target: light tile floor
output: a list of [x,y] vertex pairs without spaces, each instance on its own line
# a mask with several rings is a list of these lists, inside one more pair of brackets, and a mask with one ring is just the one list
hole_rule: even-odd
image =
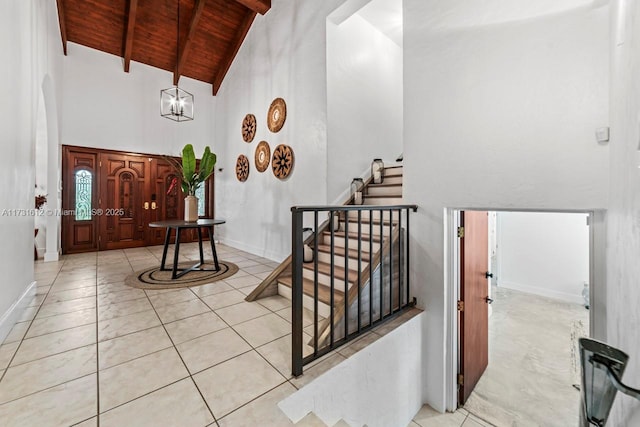
[[589,311],[580,305],[499,287],[494,287],[492,293],[494,299],[492,315],[489,320],[489,365],[465,405],[466,409],[497,425],[507,425],[517,427],[561,427],[578,425],[580,392],[573,385],[580,385],[577,339],[588,334]]
[[[290,303],[277,295],[250,304],[243,300],[278,263],[223,245],[218,245],[219,258],[238,264],[242,269],[233,277],[204,286],[162,291],[144,291],[124,286],[124,278],[131,272],[159,264],[162,248],[154,247],[72,255],[54,263],[35,263],[37,293],[22,317],[0,347],[0,425],[5,426],[248,426],[284,426],[292,424],[275,404],[393,328],[394,321],[306,367],[304,376],[296,379],[290,376]],[[486,426],[464,410],[451,414],[439,414],[425,405],[410,426]],[[183,245],[181,256],[197,259],[197,245]],[[323,426],[322,422],[311,414],[296,425]]]

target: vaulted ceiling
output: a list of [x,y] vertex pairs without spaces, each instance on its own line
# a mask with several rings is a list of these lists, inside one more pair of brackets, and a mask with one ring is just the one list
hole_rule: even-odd
[[172,72],[174,76],[174,85],[183,76],[212,84],[214,96],[218,91],[222,82],[257,14],[264,14],[271,8],[271,0],[57,0],[61,34],[65,56],[67,52],[67,41],[72,42],[122,57],[124,72],[129,72],[130,62],[134,61]]

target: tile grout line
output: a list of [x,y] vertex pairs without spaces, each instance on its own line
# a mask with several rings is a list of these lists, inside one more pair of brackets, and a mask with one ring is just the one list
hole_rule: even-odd
[[[158,313],[155,307],[151,301],[147,292],[143,290],[148,301],[161,324],[162,327],[170,341],[174,350],[180,359],[189,377],[194,385],[206,407],[213,419],[217,426],[217,419],[194,379],[191,373],[182,356],[178,350],[171,336],[167,330],[165,325]],[[132,268],[131,263],[125,251],[125,256],[127,256],[127,260]],[[184,380],[183,378],[178,381]],[[151,392],[157,391],[156,389]]]
[[[94,374],[94,371],[89,373],[85,374],[75,378],[73,378],[63,382],[49,386],[40,390],[35,391],[28,393],[16,398],[0,403],[0,406],[31,396],[35,395],[44,391],[50,390],[56,387],[58,387],[83,378],[88,377]],[[88,417],[93,418],[94,416]]]
[[14,352],[3,372],[0,376],[0,384],[8,372],[11,365],[23,342],[40,310],[51,290],[60,273],[66,262],[66,260],[63,260],[61,265],[46,293],[42,303],[38,307],[32,319],[30,319],[30,323],[22,338],[19,341],[19,343]]
[[[203,303],[215,314],[232,330],[244,341],[248,344],[247,345],[252,349],[248,351],[240,354],[245,354],[249,352],[249,351],[253,351],[269,365],[273,369],[281,376],[286,380],[282,383],[277,386],[279,386],[285,383],[286,382],[290,382],[288,378],[283,375],[272,363],[268,360],[250,343],[239,333],[226,321],[220,316],[204,301],[197,295],[196,295],[201,301]],[[241,406],[244,406],[254,401],[262,395],[252,399],[248,402]],[[266,309],[275,314],[273,311],[265,307]],[[234,411],[238,409],[240,408],[235,408]],[[194,292],[190,289],[194,294],[196,293]],[[280,337],[276,339],[279,339],[283,337]],[[205,369],[205,370],[210,368],[212,367],[210,367]],[[238,355],[233,358],[240,356]],[[294,386],[296,389],[297,391],[297,387]],[[252,320],[254,319],[250,319],[248,320]],[[227,416],[228,414],[224,415]]]
[[98,322],[99,318],[98,305],[98,262],[99,262],[97,253],[96,251],[95,260],[95,266],[96,270],[95,277],[95,288],[96,292],[95,297],[95,340],[96,362],[96,426],[100,427],[100,416],[99,418],[100,410],[100,368],[99,351]]
[[[235,330],[234,326],[237,326],[247,322],[258,318],[267,316],[267,315],[272,313],[277,315],[278,317],[283,319],[283,320],[287,321],[275,311],[261,304],[259,305],[267,309],[270,312],[268,313],[253,319],[249,319],[245,321],[232,326],[219,316],[218,316],[226,326],[232,330],[238,335],[239,335],[241,339],[247,343],[250,349],[243,353],[242,354],[248,353],[250,351],[255,351],[277,372],[284,378],[284,381],[280,384],[254,398],[230,412],[228,413],[230,414],[254,401],[259,398],[263,396],[288,381],[285,376],[280,373],[278,369],[277,369],[263,356],[256,350],[259,348],[283,337],[276,338],[273,340],[263,343],[259,346],[255,347],[251,344]],[[99,316],[99,306],[98,302],[99,298],[99,295],[108,294],[109,292],[101,294],[97,293],[97,288],[101,285],[98,285],[98,272],[100,265],[100,257],[96,256],[96,262],[95,260],[96,270],[95,277],[96,282],[95,287],[96,285],[96,292],[95,296],[96,304],[96,350],[100,343],[98,338]],[[20,342],[24,341],[26,335],[31,327],[36,316],[37,316],[49,295],[57,292],[53,291],[55,282],[60,274],[63,273],[64,267],[67,265],[63,263],[56,274],[56,277],[45,294],[43,302],[38,305],[38,310],[34,316],[31,320],[29,320],[30,324],[21,341]],[[165,331],[171,342],[173,347],[177,351],[177,347],[167,330],[165,324],[160,317],[154,305],[151,301],[151,299],[145,291],[145,296],[150,303],[151,307],[156,315],[159,319],[162,326]],[[188,288],[195,296],[195,300],[199,300],[205,304],[213,313],[217,315],[217,313],[207,304],[202,301],[202,297],[195,293],[192,289]],[[197,374],[189,374],[189,376],[198,390],[203,400],[211,413],[213,414],[211,410],[208,406],[208,404],[202,395],[192,376]],[[100,413],[99,408],[99,381],[97,381],[98,393],[98,411],[97,418],[99,423],[99,417]],[[263,280],[251,273],[242,270],[246,275],[247,277],[252,276],[258,279]],[[126,253],[127,252],[122,251],[124,254],[131,268],[133,268],[131,261]],[[234,289],[229,289],[229,291],[243,289],[241,288],[237,288],[232,285],[228,285]],[[57,291],[60,292],[69,291],[75,289],[79,289],[83,287],[78,288],[74,288]],[[218,425],[218,421],[216,419],[213,415],[214,421],[211,425]],[[190,340],[184,341],[187,342],[196,339],[209,334],[204,334],[199,337],[195,337]],[[99,367],[99,360],[97,364],[97,369],[96,371],[98,376],[100,370]],[[73,298],[69,300],[57,301],[58,302],[62,302],[75,300],[79,298]],[[52,317],[58,315],[69,314],[67,313],[61,313],[46,317]],[[122,404],[117,406],[121,406],[143,396],[140,396],[128,402]],[[182,361],[186,368],[186,365],[179,352],[178,354]],[[178,319],[172,322],[168,322],[167,324],[179,321],[185,319]],[[128,334],[124,334],[123,336],[132,334],[141,331],[136,331]],[[160,389],[158,389],[143,395],[145,396]],[[165,386],[166,387],[175,383],[182,380],[182,379]],[[204,313],[200,313],[186,318],[193,317]],[[149,251],[155,258],[159,258],[150,251]],[[151,329],[158,326],[152,326],[154,327],[143,329],[146,330]],[[14,358],[18,350],[17,347],[14,354]],[[72,313],[81,310],[75,310],[68,313]],[[210,294],[206,297],[215,295],[217,294]],[[111,283],[106,283],[102,285],[108,285]],[[110,338],[113,339],[120,337],[121,336]],[[71,328],[67,328],[62,330],[73,329]],[[75,349],[71,349],[64,352],[74,350]],[[59,331],[53,331],[52,333],[57,332],[61,332]],[[60,354],[65,352],[57,353],[55,354]],[[204,370],[211,368],[210,366]],[[109,412],[112,408],[105,412]],[[70,380],[66,382],[73,381],[74,380]],[[255,286],[254,284],[249,286]],[[281,311],[284,308],[280,308]],[[187,367],[187,373],[189,371]],[[136,313],[130,313],[133,314],[138,314]],[[234,253],[233,251],[229,253]],[[117,281],[113,283],[118,283]],[[85,297],[80,297],[81,299]],[[225,308],[224,306],[220,308]],[[119,317],[124,317],[123,315]],[[84,324],[80,326],[85,326]],[[81,348],[80,346],[76,348]],[[240,356],[237,355],[233,357]],[[39,360],[38,358],[34,360]],[[231,360],[230,358],[226,360]],[[83,420],[79,422],[84,422]],[[219,365],[217,364],[212,366]],[[293,387],[298,389],[295,386]],[[232,304],[231,306],[236,304]],[[213,333],[218,331],[214,331]],[[99,355],[96,356],[99,357]],[[171,305],[173,304],[168,304]],[[225,306],[228,307],[230,306]],[[47,334],[42,334],[45,335]],[[43,335],[38,335],[41,336]],[[107,341],[109,340],[104,340]],[[201,372],[203,371],[198,371]],[[83,377],[78,377],[81,378]],[[86,421],[89,419],[85,420]]]
[[224,416],[220,418],[221,420],[235,412],[246,406],[250,404],[269,393],[289,382],[286,380],[281,383],[280,383],[268,390],[259,395],[247,402],[241,405],[229,412],[224,415]]

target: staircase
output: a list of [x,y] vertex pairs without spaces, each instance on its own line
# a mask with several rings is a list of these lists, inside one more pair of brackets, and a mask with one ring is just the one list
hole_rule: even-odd
[[[378,211],[347,212],[339,213],[339,226],[332,231],[328,217],[318,227],[318,242],[314,242],[313,234],[306,242],[312,249],[317,247],[317,260],[303,264],[303,303],[305,308],[314,313],[315,280],[316,274],[318,282],[318,317],[323,323],[318,327],[319,341],[323,341],[329,336],[327,331],[332,305],[334,310],[334,323],[339,321],[345,312],[345,293],[348,299],[347,308],[358,298],[358,287],[363,288],[376,270],[384,251],[388,254],[391,243],[398,240],[399,232],[397,213],[390,221],[391,212],[386,210],[382,213]],[[363,189],[364,205],[383,206],[403,204],[402,187],[403,169],[401,165],[385,167],[383,183],[375,185],[370,178]],[[252,301],[268,296],[279,294],[291,300],[292,275],[291,270],[292,257],[288,258],[245,299]],[[385,303],[388,309],[393,302],[394,307],[399,307],[398,299],[392,295]],[[331,269],[331,237],[332,233],[334,246],[333,255],[333,276]],[[353,198],[349,198],[343,205],[353,205]],[[331,283],[333,278],[334,289],[332,302]],[[360,230],[358,226],[358,216],[360,216]],[[352,326],[349,331],[354,327],[355,322],[349,322]],[[381,241],[385,242],[385,247],[381,247]],[[394,275],[398,276],[399,267]]]

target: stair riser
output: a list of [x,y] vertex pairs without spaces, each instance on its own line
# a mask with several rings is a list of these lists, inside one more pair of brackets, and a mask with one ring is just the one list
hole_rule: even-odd
[[402,184],[403,182],[403,176],[385,176],[383,179],[383,183],[386,184]]
[[[318,273],[318,283],[330,287],[331,283],[331,279],[329,275],[326,275],[322,273]],[[345,281],[334,277],[334,289],[341,290],[339,291],[344,291],[345,287]],[[314,271],[306,269],[303,269],[303,277],[313,281],[314,279]],[[348,287],[349,289],[352,285],[350,282]]]
[[[345,247],[345,239],[341,237],[334,237],[334,246]],[[349,249],[357,249],[358,245],[358,240],[355,238],[349,238]],[[368,240],[362,240],[362,248],[368,250],[370,244]],[[325,235],[323,244],[330,245],[331,241],[330,235]],[[374,253],[378,251],[380,247],[379,243],[373,241],[373,249]]]
[[365,196],[364,203],[366,205],[377,205],[375,206],[384,205],[399,205],[403,204],[403,199],[400,197],[396,197],[374,198],[369,198]]
[[385,173],[403,173],[403,166],[400,164],[398,164],[394,166],[396,167],[391,167],[391,164],[390,166],[385,168]]
[[[369,210],[364,210],[361,214],[362,221],[369,220],[372,215],[373,220],[380,221],[380,211],[374,209],[371,213]],[[357,212],[349,212],[350,222],[357,222]],[[389,211],[383,211],[383,216],[384,220],[389,220],[390,216]],[[394,210],[393,217],[397,222],[398,216],[398,212]],[[374,229],[376,226],[374,223]],[[379,228],[379,223],[378,226]]]
[[[323,252],[318,252],[318,260],[325,263],[330,264],[331,262],[331,257],[329,253]],[[345,260],[344,256],[334,255],[334,266],[345,267]],[[349,266],[352,270],[357,265],[358,259],[349,258]],[[363,268],[368,264],[363,258],[362,263]],[[362,249],[365,250],[364,246]],[[366,249],[368,250],[368,246]]]
[[[349,224],[349,233],[358,233],[358,227],[357,218],[351,218]],[[361,234],[369,235],[370,229],[370,223],[363,222],[360,230]],[[380,236],[380,224],[373,224],[373,236]],[[390,233],[389,224],[384,224],[383,229],[383,235],[387,237]],[[344,222],[341,222],[340,231],[345,231],[345,226]],[[365,241],[368,246],[368,240],[364,238],[363,245]]]
[[382,187],[374,186],[369,186],[366,190],[367,195],[381,195],[398,197],[402,197],[402,187],[396,186],[389,187],[381,186]]
[[[278,283],[278,294],[290,300],[292,299],[292,293],[291,288],[285,285]],[[323,301],[318,301],[318,315],[326,318],[330,316],[330,309],[329,305],[322,302]],[[312,297],[305,294],[303,294],[303,307],[313,312],[314,308],[314,301]]]

